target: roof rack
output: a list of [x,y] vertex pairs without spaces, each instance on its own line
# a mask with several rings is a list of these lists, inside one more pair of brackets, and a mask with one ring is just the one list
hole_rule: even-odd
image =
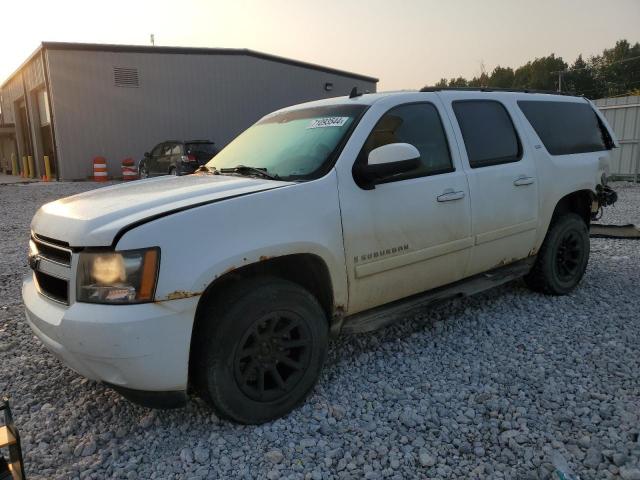
[[420,92],[454,91],[469,91],[492,92],[512,92],[521,93],[544,94],[571,96],[584,96],[582,95],[578,95],[573,92],[560,92],[549,90],[525,89],[495,88],[497,87],[437,87],[423,87]]

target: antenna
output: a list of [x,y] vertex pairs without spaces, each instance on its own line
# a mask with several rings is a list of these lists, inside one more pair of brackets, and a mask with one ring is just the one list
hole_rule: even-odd
[[150,35],[150,42],[152,46],[155,46],[155,37],[153,33],[151,34]]

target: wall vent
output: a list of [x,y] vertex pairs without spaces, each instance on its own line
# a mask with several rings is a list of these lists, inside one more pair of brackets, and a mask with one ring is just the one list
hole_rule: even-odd
[[115,86],[122,87],[139,87],[139,74],[137,68],[123,67],[113,67],[114,77],[114,82]]

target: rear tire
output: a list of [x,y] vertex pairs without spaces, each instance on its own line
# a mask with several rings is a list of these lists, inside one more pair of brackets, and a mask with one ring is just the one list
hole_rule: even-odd
[[179,176],[179,174],[176,168],[175,167],[171,167],[169,170],[169,175],[175,176]]
[[260,424],[280,417],[288,413],[306,398],[316,383],[326,356],[328,340],[328,323],[324,312],[315,297],[297,284],[272,277],[262,277],[240,282],[209,301],[200,314],[201,327],[195,333],[195,367],[192,371],[197,389],[219,414],[243,424]]
[[578,285],[584,274],[588,263],[590,246],[588,227],[583,219],[575,213],[567,213],[553,220],[550,226],[533,268],[524,279],[528,287],[535,291],[553,295],[564,295],[569,293]]

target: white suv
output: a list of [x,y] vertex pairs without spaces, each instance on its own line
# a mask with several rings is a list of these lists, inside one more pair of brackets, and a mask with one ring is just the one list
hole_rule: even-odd
[[606,185],[608,158],[617,141],[602,115],[584,98],[525,92],[433,90],[428,91],[357,95],[298,105],[269,114],[236,138],[195,175],[177,178],[164,177],[102,188],[44,205],[33,218],[29,261],[34,272],[23,281],[23,297],[30,327],[50,350],[81,375],[103,382],[142,405],[171,407],[183,404],[189,391],[200,393],[222,415],[243,423],[260,423],[286,414],[305,398],[316,382],[325,357],[330,334],[369,331],[403,318],[405,310],[455,296],[468,295],[522,276],[531,288],[549,294],[567,294],[581,281],[589,257],[589,220],[616,196]]

